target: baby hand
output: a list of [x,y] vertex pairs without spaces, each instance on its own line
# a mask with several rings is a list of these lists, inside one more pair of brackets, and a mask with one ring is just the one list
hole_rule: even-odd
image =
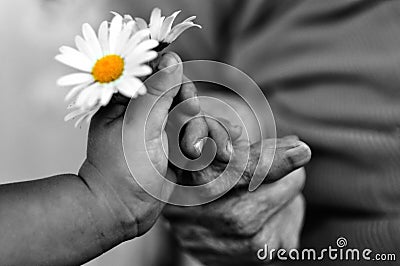
[[[165,136],[164,123],[175,96],[178,94],[182,80],[182,66],[180,58],[175,53],[167,53],[162,56],[158,65],[160,72],[146,82],[147,94],[132,100],[128,109],[126,100],[115,100],[106,107],[102,109],[93,117],[89,131],[87,151],[87,157],[80,170],[79,175],[98,199],[99,204],[105,205],[110,214],[110,219],[115,219],[123,231],[126,239],[141,235],[151,228],[162,210],[164,203],[147,194],[133,177],[130,170],[138,173],[167,197],[173,192],[165,188],[164,183],[157,175],[167,176],[167,166],[168,162],[163,150],[162,141]],[[149,156],[155,167],[142,162]],[[129,169],[126,159],[130,160],[131,164],[135,169]],[[146,125],[146,134],[143,133]],[[124,147],[122,134],[124,136]],[[174,178],[173,174],[170,178]]]

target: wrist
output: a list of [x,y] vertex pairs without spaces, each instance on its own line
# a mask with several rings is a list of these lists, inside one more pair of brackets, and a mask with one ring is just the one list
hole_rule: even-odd
[[99,207],[97,212],[93,215],[99,228],[99,234],[115,241],[121,242],[135,238],[138,234],[138,227],[137,220],[111,183],[115,177],[108,177],[103,175],[103,174],[96,166],[86,159],[80,169],[78,175],[89,189],[90,193],[94,196],[97,206]]

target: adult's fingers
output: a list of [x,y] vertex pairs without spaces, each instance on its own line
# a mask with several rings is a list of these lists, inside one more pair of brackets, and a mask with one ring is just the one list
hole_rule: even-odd
[[[311,150],[306,144],[293,137],[277,139],[276,142],[272,139],[267,139],[252,145],[251,150],[250,158],[243,177],[239,183],[239,185],[248,184],[252,184],[270,183],[280,179],[295,170],[307,164],[311,158]],[[248,188],[252,192],[258,185]]]
[[209,129],[209,133],[210,137],[214,140],[217,148],[216,155],[216,159],[226,163],[229,161],[233,152],[233,144],[237,138],[241,135],[241,127],[232,125],[229,121],[221,118],[216,118],[206,117],[207,124]]

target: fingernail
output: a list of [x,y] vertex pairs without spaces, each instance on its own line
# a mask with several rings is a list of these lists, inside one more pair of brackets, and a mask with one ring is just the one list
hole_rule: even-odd
[[299,141],[299,145],[286,151],[285,154],[292,162],[295,167],[299,167],[305,165],[311,158],[311,151],[309,147],[304,143]]
[[233,152],[233,147],[231,142],[229,140],[226,146],[226,148],[230,156]]
[[204,139],[201,139],[197,141],[194,145],[194,147],[199,154],[201,154],[203,147],[204,143]]
[[165,71],[167,73],[171,73],[177,69],[179,62],[175,56],[167,53],[163,55],[158,66],[158,69],[161,70]]

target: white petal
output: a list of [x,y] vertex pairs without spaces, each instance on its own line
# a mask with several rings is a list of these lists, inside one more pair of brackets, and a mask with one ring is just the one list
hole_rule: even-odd
[[92,108],[78,108],[73,111],[65,116],[64,120],[67,121],[74,119],[80,116],[82,116],[76,121],[75,126],[76,127],[81,124],[81,123],[86,117],[86,121],[89,122],[95,113],[102,107],[97,105]]
[[118,83],[118,91],[125,96],[129,98],[135,97],[136,96],[138,91],[144,84],[139,79],[135,78],[130,78],[132,79],[127,79],[123,80],[119,85]]
[[140,31],[141,30],[142,30],[139,26],[137,22],[138,21],[133,20],[131,23],[132,25],[132,34],[134,34]]
[[159,45],[159,42],[155,40],[146,40],[137,45],[133,52],[137,52],[141,53],[153,49]]
[[78,109],[76,110],[75,110],[65,116],[64,121],[66,121],[66,122],[72,119],[85,113],[87,111],[82,109]]
[[112,96],[114,93],[113,89],[111,88],[104,88],[104,91],[103,91],[101,96],[100,103],[102,106],[106,106],[109,102],[110,101]]
[[161,10],[158,8],[154,8],[151,14],[149,26],[151,33],[151,35],[152,39],[159,40],[160,33],[161,27],[163,23],[165,17],[162,17],[161,14]]
[[[150,52],[150,57],[155,57],[151,59],[148,60],[151,60],[157,57],[157,54],[151,53],[156,51],[151,51],[149,50],[153,49],[158,46],[159,43],[155,40],[147,40],[145,41],[144,41],[132,49],[128,48],[128,49],[132,51],[128,54],[126,58],[127,62],[129,61],[133,61],[138,60],[138,58],[145,56],[146,57],[148,52],[149,54]],[[141,64],[143,62],[136,61],[137,64]]]
[[147,22],[143,19],[139,17],[135,17],[136,24],[139,30],[143,30],[148,28],[148,26]]
[[132,32],[132,29],[133,25],[131,24],[129,24],[125,26],[118,38],[114,53],[117,54],[121,54],[121,52],[126,46],[129,38]]
[[60,86],[70,86],[85,83],[92,81],[93,81],[93,77],[91,74],[85,73],[74,73],[72,74],[66,75],[62,77],[57,80],[57,84]]
[[81,57],[83,61],[84,60],[90,60],[90,58],[85,54],[80,51],[79,51],[74,48],[67,46],[61,46],[59,49],[59,51],[63,54],[67,56],[72,56]]
[[77,106],[75,102],[70,103],[67,107],[67,111],[68,110],[79,108],[81,107]]
[[115,15],[111,22],[110,29],[109,43],[110,49],[110,53],[114,53],[117,43],[117,41],[122,29],[122,23],[123,19],[122,16],[118,15]]
[[150,31],[147,29],[143,30],[141,30],[137,32],[131,37],[122,51],[121,54],[124,57],[128,55],[138,44],[142,42],[146,39],[148,39],[150,35]]
[[159,8],[154,8],[152,11],[150,18],[150,22],[149,25],[153,25],[159,22],[161,18],[161,9]]
[[170,34],[166,37],[165,41],[169,43],[171,43],[177,39],[184,31],[192,27],[197,27],[201,28],[201,26],[193,23],[191,22],[184,22],[186,23],[181,23],[177,25],[171,30]]
[[180,10],[175,12],[171,15],[172,16],[167,17],[163,23],[163,24],[160,30],[160,37],[159,35],[160,41],[163,41],[171,30],[172,26],[173,23],[175,19],[179,14],[182,11]]
[[103,52],[103,56],[109,53],[109,48],[108,31],[108,23],[107,21],[103,21],[100,26],[98,31],[99,39],[100,44]]
[[78,96],[76,101],[76,105],[80,107],[85,107],[90,97],[96,97],[95,92],[99,89],[99,85],[98,83],[94,83],[81,92]]
[[85,118],[89,116],[91,114],[88,112],[86,113],[81,117],[77,120],[74,126],[75,128],[79,126]]
[[146,94],[147,90],[146,86],[144,85],[140,87],[138,91],[139,96],[140,95],[142,95]]
[[75,38],[75,42],[76,46],[79,50],[80,51],[88,57],[91,61],[95,62],[97,59],[97,57],[95,53],[85,40],[80,36],[76,36]]
[[196,19],[196,16],[192,16],[188,18],[183,21],[182,23],[191,22],[195,19]]
[[97,104],[100,100],[102,95],[102,89],[104,89],[100,87],[98,88],[92,92],[90,98],[89,96],[86,103],[86,107],[88,108],[91,108]]
[[[81,84],[72,88],[67,94],[65,97],[66,102],[67,101],[71,99],[76,96],[79,92],[89,86],[91,82],[89,83],[87,83]],[[69,109],[76,107],[77,106],[72,105]]]
[[64,64],[82,71],[88,72],[92,72],[91,71],[93,64],[86,58],[80,56],[76,56],[68,55],[68,56],[64,54],[60,54],[55,57],[55,59],[58,61]]
[[132,33],[134,34],[141,30],[138,25],[136,21],[133,21]]
[[127,75],[132,76],[140,77],[143,76],[147,76],[151,74],[152,73],[152,69],[150,66],[146,65],[138,65],[136,64],[132,66],[127,65],[126,68],[127,68],[126,71]]
[[121,16],[122,17],[119,13],[114,11],[111,11],[109,12],[115,16]]
[[92,118],[97,112],[100,108],[100,106],[98,107],[93,110],[89,112],[88,113],[86,120],[87,123],[89,123]]
[[73,48],[67,46],[63,46],[59,48],[60,52],[64,55],[63,56],[74,58],[76,60],[84,62],[86,64],[92,64],[92,62],[90,58],[85,54]]
[[130,23],[134,22],[133,18],[131,18],[133,17],[127,14],[126,13],[123,17],[123,23],[127,25]]
[[161,28],[163,24],[165,18],[163,15],[155,24],[149,25],[149,27],[151,34],[151,38],[159,41],[161,40],[160,38]]
[[82,25],[82,29],[83,35],[87,43],[94,53],[96,57],[96,59],[100,58],[103,55],[101,47],[98,39],[95,32],[91,26],[87,23],[85,23]]
[[149,62],[157,58],[158,54],[156,51],[145,51],[145,52],[138,50],[136,50],[130,54],[126,59],[127,68],[144,64],[145,63]]
[[136,27],[137,29],[136,24],[136,23],[133,19],[132,21],[127,22],[124,27],[131,27],[131,33],[133,33],[137,32]]

